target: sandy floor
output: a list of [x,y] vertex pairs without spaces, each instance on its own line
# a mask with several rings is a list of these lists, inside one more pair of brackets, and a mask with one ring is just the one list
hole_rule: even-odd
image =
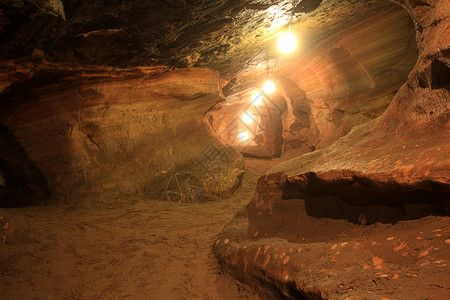
[[[259,299],[248,286],[243,285],[222,274],[216,259],[212,254],[211,249],[219,234],[238,211],[248,203],[254,192],[257,178],[278,161],[247,159],[243,183],[232,198],[213,202],[198,204],[188,209],[181,209],[173,206],[167,201],[151,199],[137,201],[124,207],[85,209],[60,206],[31,207],[20,209],[0,209],[0,216],[12,221],[13,229],[6,244],[0,244],[0,299]],[[423,240],[428,242],[435,238],[440,247],[439,254],[428,265],[448,271],[448,218],[436,219],[429,217],[414,224],[415,231],[430,231],[431,236]],[[381,228],[364,234],[387,244],[384,224]],[[427,282],[427,286],[444,291],[448,286],[432,286],[433,282]],[[398,287],[406,296],[408,287]],[[415,232],[407,239],[416,240]],[[404,224],[399,224],[397,229],[400,233]],[[376,289],[381,287],[372,286],[368,289]],[[397,225],[388,228],[396,230]]]
[[233,198],[200,204],[184,210],[173,206],[167,201],[151,199],[123,207],[104,209],[84,209],[59,206],[31,207],[20,209],[0,209],[0,215],[15,225],[11,243],[0,244],[0,299],[259,299],[250,289],[221,274],[219,266],[211,251],[212,245],[223,228],[238,210],[248,203],[254,191],[258,175],[264,171],[264,164],[260,163],[254,166],[248,165],[242,186]]

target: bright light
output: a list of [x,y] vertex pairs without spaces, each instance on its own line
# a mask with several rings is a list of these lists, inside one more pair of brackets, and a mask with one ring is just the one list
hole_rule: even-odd
[[249,135],[247,131],[243,131],[239,133],[239,138],[241,141],[245,141],[249,139]]
[[275,86],[270,80],[270,78],[264,85],[263,89],[265,94],[270,94],[275,91]]
[[281,52],[286,53],[286,54],[291,52],[296,48],[296,44],[297,44],[296,38],[291,32],[287,32],[280,37],[278,41],[278,47]]
[[252,97],[252,104],[256,106],[260,105],[262,102],[262,93],[258,92],[259,93],[255,93]]
[[242,117],[241,119],[247,124],[248,124],[253,122],[253,118],[252,117],[248,112],[245,112]]

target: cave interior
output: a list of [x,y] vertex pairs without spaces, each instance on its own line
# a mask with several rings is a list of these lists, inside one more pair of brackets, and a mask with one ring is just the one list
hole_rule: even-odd
[[138,1],[0,0],[0,299],[450,299],[450,3],[444,0],[169,0]]

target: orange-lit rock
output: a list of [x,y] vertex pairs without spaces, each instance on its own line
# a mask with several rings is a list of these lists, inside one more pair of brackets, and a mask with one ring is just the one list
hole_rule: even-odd
[[[338,297],[363,298],[365,287],[361,282],[369,282],[374,275],[384,278],[392,275],[397,279],[394,285],[377,281],[376,285],[386,293],[393,290],[399,298],[398,281],[403,280],[398,271],[405,265],[423,267],[430,263],[410,257],[427,257],[431,249],[438,251],[439,247],[427,247],[425,242],[416,238],[417,232],[410,228],[392,238],[387,225],[375,243],[363,237],[367,234],[374,236],[381,223],[395,223],[401,220],[417,219],[429,215],[448,215],[450,211],[450,133],[449,44],[450,8],[446,1],[402,1],[415,23],[419,56],[416,64],[395,96],[384,113],[377,117],[382,111],[379,100],[374,101],[379,108],[373,119],[359,126],[355,122],[349,133],[329,146],[284,162],[274,167],[264,176],[259,179],[257,189],[245,212],[238,214],[233,222],[222,233],[231,239],[227,251],[219,245],[214,248],[226,271],[246,282],[269,282],[273,288],[268,293],[290,298],[307,297],[324,297],[333,299]],[[315,85],[330,84],[327,97],[317,87],[317,93],[310,98],[328,100],[334,94],[339,101],[323,102],[324,106],[313,109],[313,115],[321,110],[332,111],[352,98],[349,93],[354,89],[358,92],[351,107],[357,108],[365,101],[373,100],[373,92],[378,91],[381,99],[394,92],[401,79],[393,76],[398,68],[386,69],[388,77],[374,67],[363,76],[360,68],[372,60],[349,58],[346,47],[332,52],[339,62],[354,61],[349,66],[352,73],[343,72],[341,77],[326,77],[325,64],[316,65],[316,74],[322,74],[327,81],[315,80]],[[262,243],[267,245],[277,253],[293,247],[306,247],[312,252],[290,257],[287,267],[277,262],[262,266],[258,261],[247,266],[252,274],[240,272],[241,264],[231,267],[228,261],[235,253],[233,247],[248,247],[250,253]],[[439,290],[427,290],[426,282],[439,281],[444,285],[449,284],[440,270],[417,272],[405,270],[406,276],[422,278],[414,284],[421,285],[415,292],[424,296],[445,297]],[[345,239],[350,242],[352,253],[340,260],[346,250],[330,253],[329,246],[336,244],[333,239]],[[358,275],[352,271],[355,266],[362,267],[361,260],[376,266],[375,270],[364,267],[365,272]],[[345,125],[337,135],[336,128],[330,128],[326,144],[347,131]],[[439,245],[444,241],[427,227],[430,244]],[[447,224],[446,218],[436,218],[436,224]],[[282,275],[285,270],[291,275],[287,283]],[[401,61],[403,51],[390,62]],[[343,279],[352,284],[344,290],[345,285],[341,283]],[[318,126],[320,131],[325,123],[319,121]],[[397,252],[400,247],[410,251]],[[254,238],[254,232],[264,239]],[[380,222],[368,227],[359,226]],[[353,272],[347,279],[346,272]],[[436,279],[436,273],[444,277]],[[382,35],[385,31],[374,33]],[[346,40],[351,44],[354,40]]]
[[[221,100],[217,73],[212,71],[183,69],[172,71],[164,67],[104,71],[90,70],[62,70],[42,71],[32,79],[10,89],[1,96],[0,121],[11,131],[29,158],[43,174],[56,201],[84,201],[88,204],[105,205],[125,195],[154,195],[163,190],[168,178],[176,172],[184,171],[193,172],[200,177],[212,171],[201,168],[195,160],[201,156],[204,149],[213,140],[201,118],[209,107]],[[231,160],[230,169],[239,168],[235,163],[239,156],[233,156],[233,151],[215,143]],[[239,182],[231,182],[227,189],[231,189]]]
[[[313,47],[300,49],[296,60],[292,58],[286,59],[281,58],[273,73],[274,81],[277,86],[277,97],[282,97],[287,105],[287,110],[283,112],[283,127],[282,134],[284,151],[301,147],[305,153],[325,147],[346,134],[355,126],[365,123],[381,115],[388,106],[397,91],[405,81],[417,58],[414,25],[407,13],[401,8],[393,8],[383,12],[333,34]],[[249,98],[248,91],[252,89],[257,90],[262,86],[264,77],[261,70],[251,70],[246,74],[240,75],[229,85],[240,87],[240,93],[228,95],[229,103],[213,113],[211,119],[219,118],[223,121],[225,115],[229,115],[228,122],[237,115],[225,111],[232,108],[233,104],[240,106],[242,102]],[[252,75],[262,80],[251,79]],[[264,145],[255,140],[255,144]],[[217,134],[221,133],[214,128]]]

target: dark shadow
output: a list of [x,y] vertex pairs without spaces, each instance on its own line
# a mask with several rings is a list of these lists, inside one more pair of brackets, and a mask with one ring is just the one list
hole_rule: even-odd
[[302,0],[290,11],[293,13],[308,13],[313,11],[317,8],[319,7],[323,0]]
[[393,224],[402,220],[411,220],[429,216],[450,216],[450,186],[443,183],[431,181],[425,181],[412,185],[403,185],[393,181],[389,182],[374,182],[367,178],[355,176],[330,182],[319,179],[314,173],[307,173],[308,186],[303,186],[293,183],[287,183],[283,190],[283,199],[305,199],[305,210],[308,215],[317,218],[343,219],[358,224],[389,223]]
[[21,207],[29,205],[42,203],[44,199],[50,196],[50,194],[45,177],[29,158],[19,142],[17,142],[8,128],[0,124],[0,207],[4,208],[13,207]]

